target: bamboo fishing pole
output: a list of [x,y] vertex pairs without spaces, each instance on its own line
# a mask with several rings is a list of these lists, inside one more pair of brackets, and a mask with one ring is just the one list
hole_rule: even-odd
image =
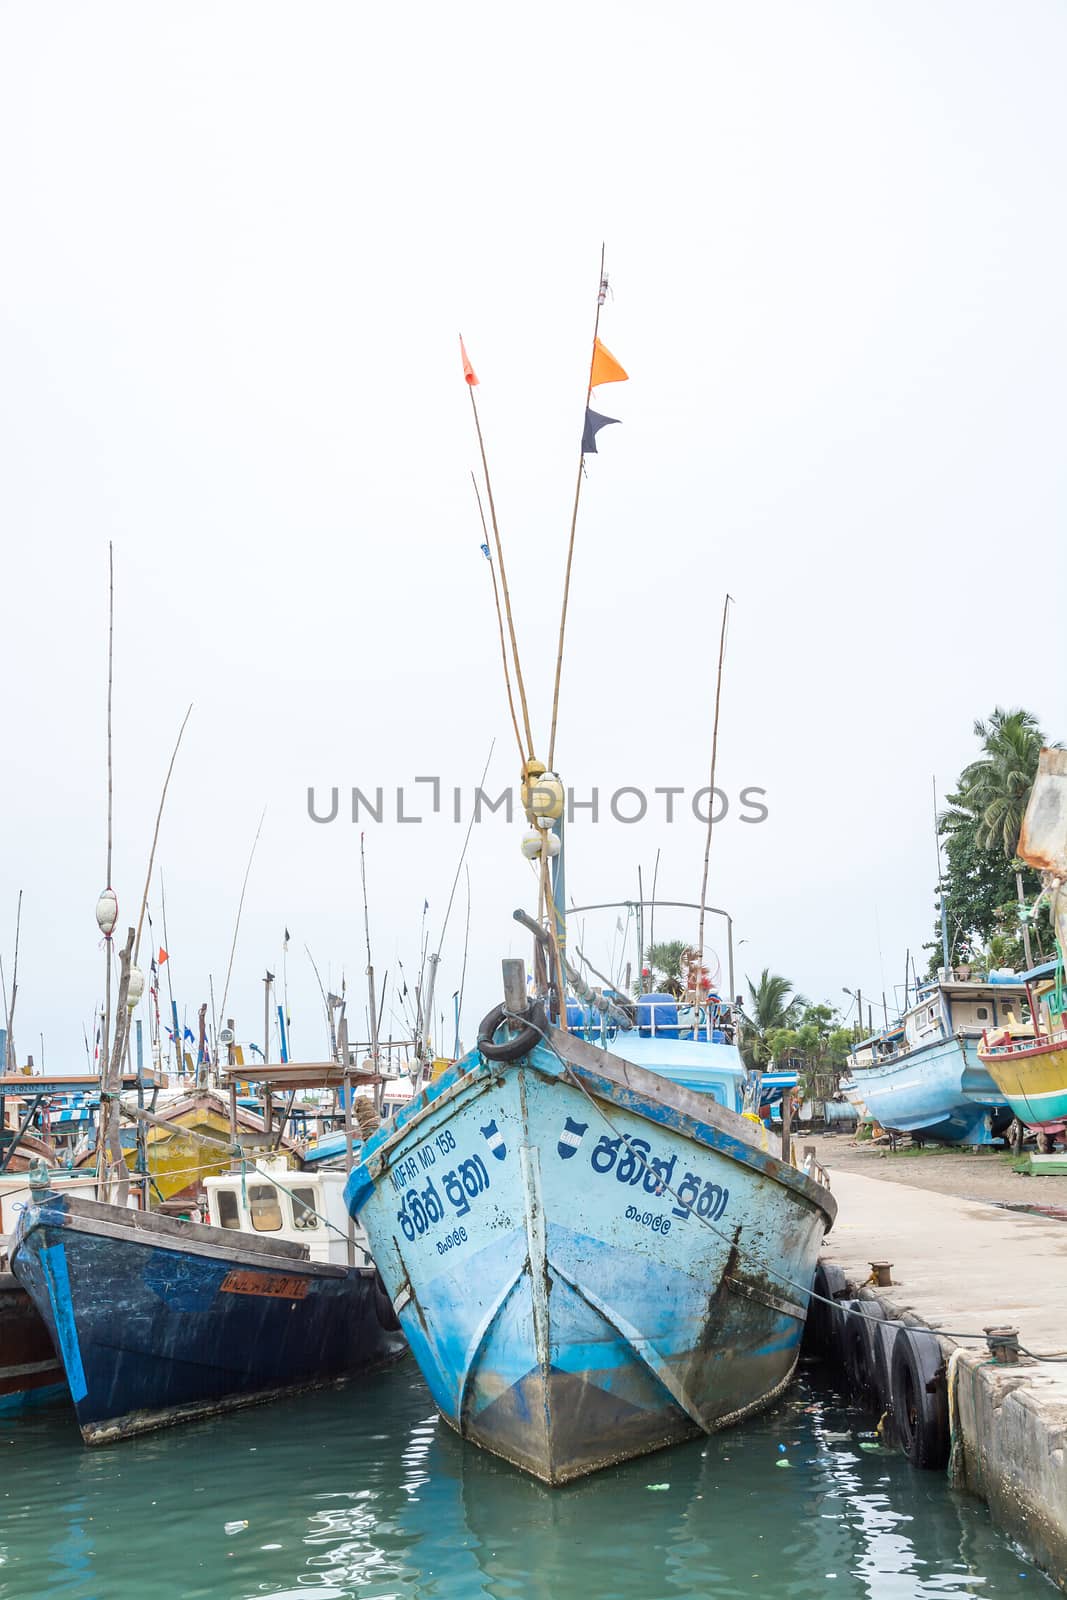
[[[520,763],[526,760],[516,712],[509,669],[499,591],[495,569],[490,555],[488,563],[490,569],[498,627],[503,666],[509,709],[520,754]],[[489,534],[476,477],[472,470],[471,476],[481,521],[485,542],[484,549],[488,556]]]
[[160,880],[160,892],[162,923],[164,936],[164,947],[167,957],[166,964],[172,1028],[174,1033],[173,1041],[175,1070],[179,1077],[182,1075],[182,1043],[173,993],[171,952],[166,912],[164,880],[161,869]]
[[700,898],[698,941],[697,984],[699,989],[703,963],[705,904],[709,871],[710,854],[714,821],[716,767],[721,695],[729,608],[732,597],[727,593],[724,598],[720,637],[715,698],[709,788],[708,821],[704,854]]
[[[107,674],[106,751],[107,781],[107,831],[105,887],[111,889],[113,850],[113,632],[114,611],[113,542],[109,541],[108,637]],[[106,1076],[111,1022],[112,952],[110,932],[105,936],[106,980],[101,1054],[101,1087]]]
[[527,744],[528,757],[532,759],[534,749],[528,708],[518,649],[502,547],[486,452],[474,390],[475,382],[468,381],[468,386],[484,475],[504,599],[517,686],[519,693]]
[[136,930],[133,958],[135,966],[138,960],[141,937],[162,817],[170,782],[181,741],[192,710],[191,703],[180,727],[167,770],[160,799],[151,846],[147,873]]
[[[576,530],[582,484],[584,476],[584,436],[583,432],[583,448],[580,452],[568,544],[553,695],[550,737],[548,751],[548,770],[554,771],[554,756],[558,715],[558,705]],[[599,326],[600,311],[606,297],[607,287],[604,270],[605,264],[605,244],[602,244],[597,301],[585,404],[587,410],[592,390],[592,383]]]
[[456,1015],[456,1035],[454,1043],[454,1048],[457,1059],[459,1054],[460,1028],[462,1014],[468,959],[471,907],[471,895],[469,866],[466,866],[466,918],[463,957]]
[[238,907],[237,914],[220,1010],[222,1015],[226,1015],[226,1005],[244,900],[252,864],[266,814],[266,807],[264,807],[253,842],[245,872]]
[[326,1016],[328,1031],[328,1041],[332,1059],[336,1059],[337,1048],[332,1009],[329,1003],[317,966],[308,946],[305,941],[304,948],[314,972],[322,1000]]
[[7,1069],[13,1072],[18,1068],[14,1049],[13,1024],[17,992],[17,983],[23,891],[20,888],[18,896],[10,1004],[6,1006],[6,1029],[5,1052]]

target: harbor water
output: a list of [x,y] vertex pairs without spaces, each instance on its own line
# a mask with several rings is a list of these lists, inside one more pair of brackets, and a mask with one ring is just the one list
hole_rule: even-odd
[[42,1410],[17,1421],[0,1418],[0,1598],[58,1596],[71,1600],[406,1600],[729,1600],[905,1600],[1054,1594],[1051,1585],[994,1530],[983,1504],[951,1490],[942,1474],[918,1472],[878,1442],[871,1417],[850,1406],[820,1368],[808,1367],[781,1403],[737,1429],[624,1464],[554,1492],[460,1441],[439,1418],[412,1361],[354,1387],[306,1396],[110,1446],[84,1448],[67,1409]]

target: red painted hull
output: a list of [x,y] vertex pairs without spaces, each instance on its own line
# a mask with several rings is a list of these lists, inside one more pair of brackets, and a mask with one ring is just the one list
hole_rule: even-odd
[[0,1412],[16,1411],[45,1397],[45,1392],[66,1386],[62,1365],[56,1354],[46,1326],[26,1292],[10,1273],[2,1272],[0,1276]]

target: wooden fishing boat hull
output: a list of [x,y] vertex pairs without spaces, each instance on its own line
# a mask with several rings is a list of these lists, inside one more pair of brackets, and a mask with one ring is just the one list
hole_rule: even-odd
[[67,1386],[62,1364],[56,1353],[47,1326],[26,1291],[10,1272],[0,1272],[0,1418],[14,1415],[34,1406],[54,1402],[67,1396]]
[[1067,1033],[1050,1039],[1003,1049],[979,1050],[979,1058],[997,1084],[1016,1117],[1037,1131],[1053,1134],[1067,1131]]
[[818,1247],[836,1209],[828,1192],[763,1150],[753,1124],[693,1092],[554,1029],[529,1055],[505,1066],[473,1052],[368,1141],[345,1194],[362,1224],[417,1361],[443,1417],[465,1437],[552,1485],[735,1421],[771,1400],[789,1381],[797,1359]]
[[349,1378],[402,1353],[404,1346],[373,1270],[312,1262],[300,1246],[51,1193],[28,1207],[21,1218],[12,1255],[13,1272],[31,1297],[60,1353],[83,1438],[90,1443],[114,1439]]
[[922,1135],[933,1139],[973,1145],[992,1145],[1012,1120],[1007,1100],[977,1056],[978,1040],[951,1036],[918,1046],[898,1059],[877,1066],[854,1069],[851,1079],[841,1086],[848,1100],[858,1107],[863,1106],[880,1126],[890,1131]]

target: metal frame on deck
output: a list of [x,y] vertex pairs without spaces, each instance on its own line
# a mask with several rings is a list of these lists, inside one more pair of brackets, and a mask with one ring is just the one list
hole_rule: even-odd
[[640,899],[600,903],[581,906],[569,906],[566,916],[611,909],[637,912],[640,945],[638,971],[639,976],[644,959],[643,936],[643,912],[646,907],[657,908],[685,909],[698,912],[703,911],[723,918],[726,922],[729,987],[729,999],[732,1006],[735,1000],[732,917],[725,909],[697,902],[682,902],[657,899]]

